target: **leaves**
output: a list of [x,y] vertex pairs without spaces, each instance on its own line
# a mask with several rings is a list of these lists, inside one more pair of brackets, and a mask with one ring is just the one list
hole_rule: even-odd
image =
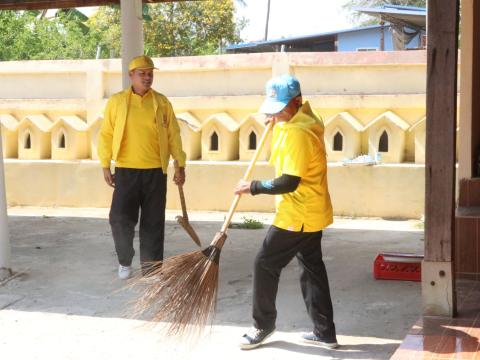
[[[0,61],[11,60],[50,59],[76,59],[95,58],[99,47],[101,58],[111,58],[120,57],[121,33],[119,6],[103,6],[89,18],[76,9],[68,9],[58,10],[53,18],[47,18],[38,11],[0,11]],[[145,4],[142,9],[146,53],[151,56],[171,56],[211,54],[221,52],[226,43],[241,41],[239,34],[245,22],[241,20],[236,24],[235,17],[234,0],[207,0],[203,1],[189,1],[174,3]]]
[[144,29],[145,39],[145,48],[149,50],[149,55],[160,56],[201,55],[218,52],[223,44],[227,42],[236,42],[240,40],[239,34],[241,24],[236,24],[234,16],[234,4],[232,0],[207,0],[203,1],[153,4],[150,8],[149,15],[153,18],[151,22],[145,23]]
[[82,18],[77,15],[73,12],[59,12],[54,18],[48,19],[42,16],[39,12],[25,11],[21,12],[9,11],[0,11],[0,43],[3,45],[0,48],[0,61],[13,60],[58,59],[82,59],[91,57],[90,55],[95,53],[95,45],[88,36],[89,28],[82,22]]

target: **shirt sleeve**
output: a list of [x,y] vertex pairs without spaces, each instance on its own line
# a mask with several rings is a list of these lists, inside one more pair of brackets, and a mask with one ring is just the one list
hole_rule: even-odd
[[165,110],[167,119],[168,129],[167,127],[168,135],[168,140],[170,153],[172,154],[173,159],[178,161],[179,167],[185,167],[186,163],[186,155],[184,151],[183,152],[182,141],[180,135],[180,129],[175,115],[171,104],[167,99],[166,101]]
[[262,194],[266,194],[273,195],[282,194],[292,192],[296,190],[301,180],[300,177],[284,174],[272,180],[266,180],[262,181],[252,180],[250,187],[250,191],[252,195]]
[[313,153],[313,145],[309,134],[303,130],[293,128],[288,130],[287,135],[282,145],[283,160],[280,171],[284,174],[300,177],[304,177],[306,175]]
[[102,168],[109,168],[111,163],[112,155],[112,143],[114,127],[113,100],[109,99],[106,105],[104,112],[104,116],[99,134],[97,148],[97,152]]

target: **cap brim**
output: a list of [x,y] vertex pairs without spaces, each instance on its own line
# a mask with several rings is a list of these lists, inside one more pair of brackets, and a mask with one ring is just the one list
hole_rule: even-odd
[[132,69],[131,69],[128,71],[139,70],[143,70],[154,69],[158,70],[158,68],[154,67],[137,67]]
[[274,101],[270,99],[266,99],[261,106],[259,110],[260,113],[269,114],[275,114],[283,110],[288,103],[286,103],[278,101]]

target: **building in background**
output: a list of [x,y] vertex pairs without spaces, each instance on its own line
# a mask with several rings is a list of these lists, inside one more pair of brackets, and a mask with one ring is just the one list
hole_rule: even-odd
[[357,11],[380,19],[380,24],[324,33],[303,36],[237,44],[228,46],[227,53],[251,53],[274,52],[335,52],[358,51],[382,51],[405,50],[424,49],[426,44],[426,9],[416,7],[385,5],[381,7],[369,8],[354,8]]

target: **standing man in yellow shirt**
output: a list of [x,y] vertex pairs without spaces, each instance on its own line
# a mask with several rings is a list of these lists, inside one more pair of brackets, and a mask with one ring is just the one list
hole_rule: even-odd
[[[167,172],[170,156],[178,162],[173,181],[177,184],[183,185],[185,181],[185,154],[182,148],[179,127],[171,104],[165,96],[152,89],[154,64],[148,56],[138,56],[131,61],[128,66],[131,87],[113,95],[107,102],[98,142],[98,154],[106,183],[114,189],[109,219],[119,264],[118,275],[120,279],[127,279],[131,274],[131,264],[135,252],[133,247],[134,231],[141,208],[139,229],[140,247],[140,260],[144,275],[148,272],[151,262],[163,260]],[[111,172],[111,160],[115,161],[115,173]]]
[[323,123],[313,112],[308,102],[303,103],[298,80],[289,74],[271,79],[266,86],[266,98],[259,111],[266,114],[268,121],[274,121],[271,158],[270,162],[275,168],[275,179],[264,181],[240,181],[235,188],[235,194],[276,194],[276,215],[259,252],[255,260],[253,286],[253,311],[254,327],[243,336],[240,343],[242,349],[252,349],[258,347],[274,332],[277,313],[275,304],[281,270],[296,256],[302,269],[300,282],[303,296],[308,313],[313,323],[313,331],[302,335],[303,341],[331,349],[338,347],[333,319],[333,310],[326,269],[322,259],[321,241],[323,229],[333,222],[333,213],[327,183],[326,151],[323,138],[324,130]]

